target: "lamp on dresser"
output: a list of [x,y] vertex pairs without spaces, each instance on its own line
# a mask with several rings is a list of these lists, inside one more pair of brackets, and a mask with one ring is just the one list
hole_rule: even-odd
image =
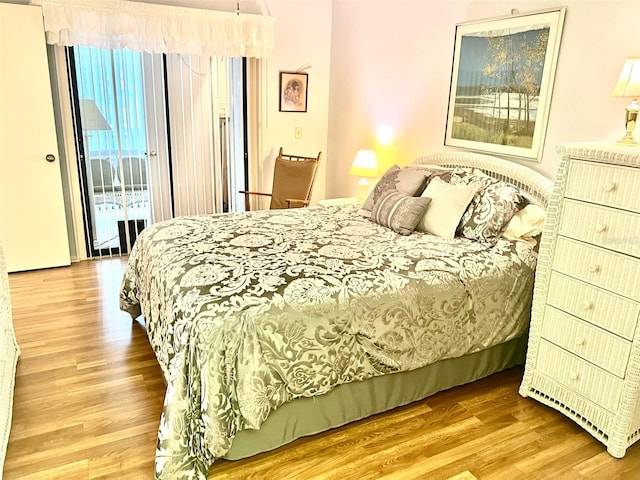
[[361,202],[366,197],[370,188],[370,183],[368,178],[374,178],[379,176],[379,172],[376,153],[372,150],[362,149],[357,152],[348,174],[361,177],[358,183],[358,198]]
[[633,133],[640,110],[640,106],[636,100],[640,95],[640,56],[635,57],[630,57],[626,60],[621,73],[612,93],[613,97],[632,98],[631,103],[625,108],[625,121],[626,135],[616,143],[623,145],[631,145],[635,146],[640,145],[633,137]]

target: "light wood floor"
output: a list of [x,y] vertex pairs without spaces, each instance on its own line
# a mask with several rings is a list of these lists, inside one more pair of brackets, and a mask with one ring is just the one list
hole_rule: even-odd
[[[16,381],[13,422],[4,471],[4,479],[152,479],[156,433],[163,400],[164,383],[142,326],[118,310],[118,290],[126,259],[111,259],[78,263],[70,267],[9,275],[16,333],[22,351]],[[278,450],[238,462],[217,461],[210,472],[210,479],[451,479],[530,479],[542,478],[575,479],[640,479],[640,445],[633,446],[622,461],[610,457],[600,443],[559,413],[516,394],[523,369],[515,368],[463,387],[443,392],[426,400],[297,442]]]

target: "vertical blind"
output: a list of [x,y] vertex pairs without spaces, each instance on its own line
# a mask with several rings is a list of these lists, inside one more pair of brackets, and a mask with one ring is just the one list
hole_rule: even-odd
[[242,124],[235,119],[242,116],[242,60],[237,58],[206,57],[173,54],[163,55],[75,46],[73,52],[76,83],[73,92],[77,105],[76,132],[82,132],[83,143],[78,150],[86,238],[90,239],[89,256],[126,252],[141,229],[152,223],[175,216],[232,211],[243,204],[235,193],[243,188],[243,177]]
[[[73,47],[86,63],[74,62],[77,78],[73,101],[78,118],[74,121],[76,134],[82,138],[82,147],[77,152],[84,203],[85,237],[90,239],[87,256],[125,252],[141,228],[150,223],[174,216],[233,210],[238,202],[234,193],[244,187],[242,99],[242,57],[267,58],[272,51],[274,18],[270,17],[116,0],[32,0],[31,4],[42,6],[47,43]],[[93,120],[101,117],[103,121],[100,127]]]

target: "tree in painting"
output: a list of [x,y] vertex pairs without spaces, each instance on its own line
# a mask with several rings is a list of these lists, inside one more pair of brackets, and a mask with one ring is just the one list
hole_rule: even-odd
[[532,145],[541,82],[549,35],[549,27],[537,26],[523,31],[513,32],[509,30],[492,31],[461,37],[460,64],[456,91],[452,137],[458,139],[528,148]]

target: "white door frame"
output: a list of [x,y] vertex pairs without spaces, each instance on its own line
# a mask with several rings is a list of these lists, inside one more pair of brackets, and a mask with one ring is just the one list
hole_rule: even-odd
[[67,166],[67,183],[69,187],[70,209],[67,213],[71,219],[73,234],[72,241],[75,248],[75,257],[72,261],[80,261],[88,259],[86,248],[86,237],[84,229],[83,206],[81,192],[81,180],[79,175],[77,150],[75,136],[72,99],[71,99],[65,47],[56,45],[54,49],[56,79],[58,87],[57,95],[60,108],[59,113],[62,130],[62,144],[60,148],[64,153]]

